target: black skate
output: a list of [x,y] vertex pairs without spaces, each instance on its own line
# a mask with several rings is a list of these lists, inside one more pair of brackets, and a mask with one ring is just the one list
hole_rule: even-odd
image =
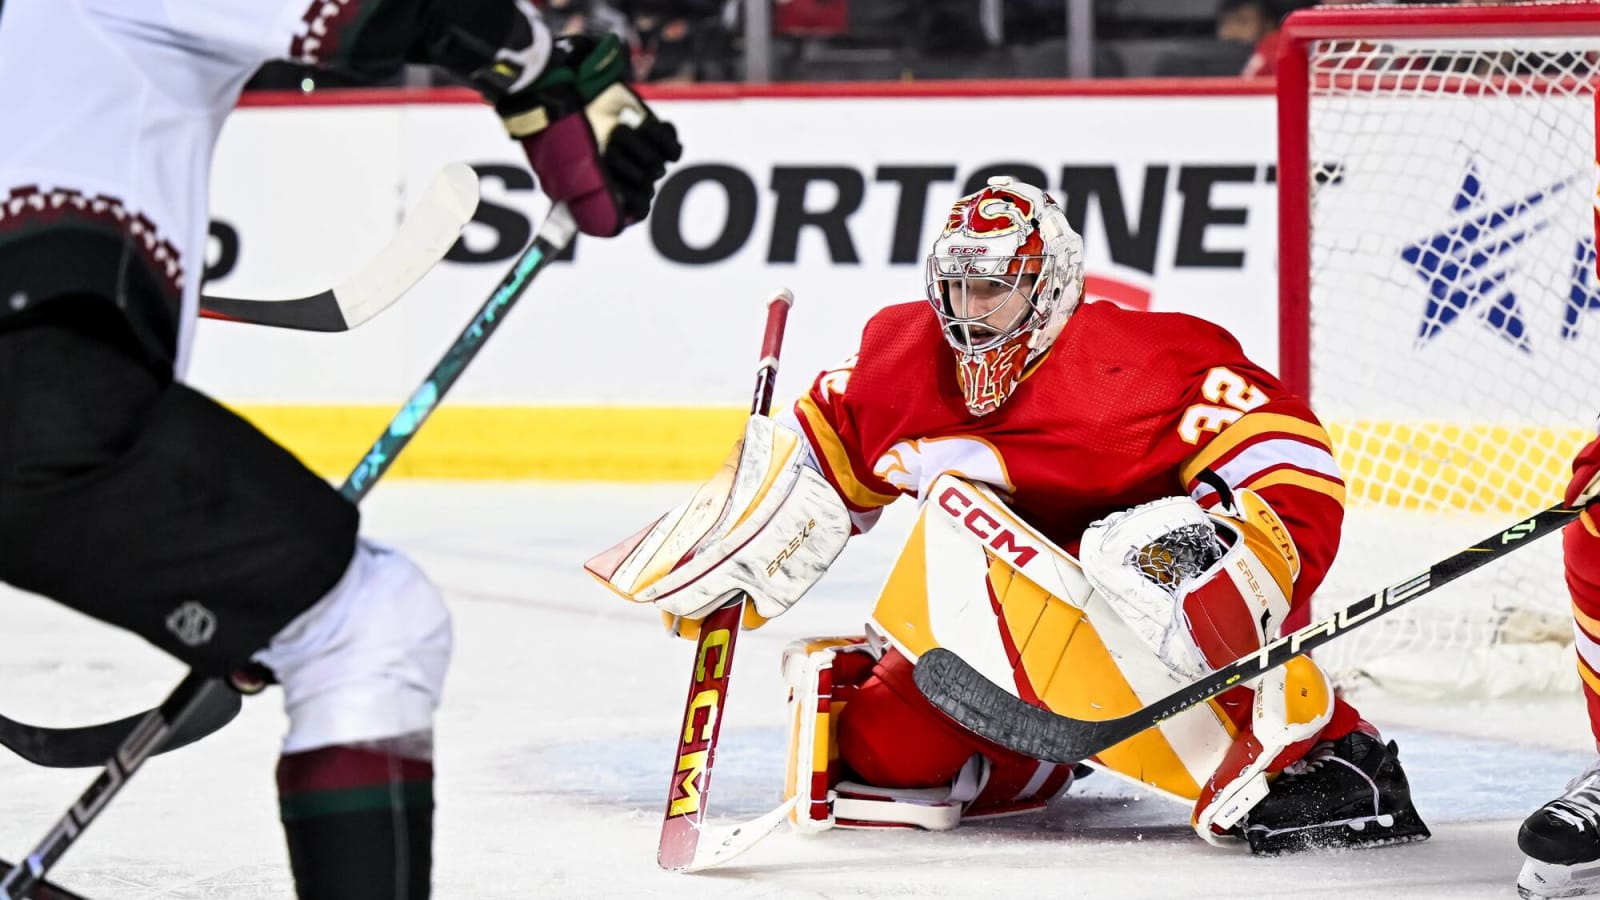
[[1528,856],[1518,880],[1518,893],[1525,898],[1555,898],[1600,893],[1600,762],[1596,762],[1570,782],[1562,796],[1544,805],[1523,823],[1518,836],[1518,847]]
[[1322,741],[1302,760],[1286,769],[1273,783],[1266,797],[1249,812],[1243,827],[1253,854],[1274,855],[1312,849],[1378,846],[1426,840],[1431,834],[1411,803],[1407,781],[1399,762],[1395,745],[1358,730],[1335,741]]

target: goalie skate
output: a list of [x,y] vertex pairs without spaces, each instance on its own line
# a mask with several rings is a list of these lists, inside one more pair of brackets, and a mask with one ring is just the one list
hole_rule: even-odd
[[1523,823],[1518,836],[1518,846],[1528,857],[1518,878],[1518,894],[1524,898],[1557,898],[1600,894],[1600,761],[1596,761],[1570,782],[1562,796],[1544,805]]
[[1275,855],[1313,849],[1379,846],[1425,840],[1431,834],[1411,803],[1409,788],[1393,742],[1387,744],[1360,729],[1334,741],[1321,743],[1274,782],[1266,798],[1250,811],[1243,828],[1253,854]]

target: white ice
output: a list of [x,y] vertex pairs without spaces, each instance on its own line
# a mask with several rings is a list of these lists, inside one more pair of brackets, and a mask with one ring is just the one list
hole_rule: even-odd
[[[411,551],[447,593],[457,621],[457,653],[438,727],[435,897],[448,898],[737,897],[741,898],[1190,897],[1513,897],[1517,869],[1516,824],[1583,767],[1594,752],[1577,694],[1554,700],[1449,706],[1364,698],[1362,710],[1400,744],[1419,807],[1435,834],[1423,845],[1265,860],[1204,845],[1186,828],[1187,811],[1100,774],[1085,780],[1041,814],[941,834],[833,832],[809,839],[782,830],[724,869],[692,876],[661,873],[654,852],[688,677],[692,645],[664,637],[654,610],[633,607],[589,581],[580,564],[686,496],[686,486],[396,483],[382,485],[365,504],[366,530]],[[54,870],[55,880],[95,898],[248,898],[293,896],[276,813],[272,773],[284,721],[276,692],[250,699],[236,723],[206,741],[149,762]],[[785,642],[806,635],[857,632],[910,519],[899,509],[849,549],[825,582],[788,615],[741,637],[710,801],[714,821],[727,822],[758,815],[780,800],[785,737],[778,655]],[[120,716],[156,703],[182,674],[179,666],[140,641],[40,600],[1,588],[8,651],[0,660],[0,711],[45,724],[79,724]],[[15,759],[0,759],[0,856],[14,860],[28,852],[92,778],[92,772],[39,770]]]

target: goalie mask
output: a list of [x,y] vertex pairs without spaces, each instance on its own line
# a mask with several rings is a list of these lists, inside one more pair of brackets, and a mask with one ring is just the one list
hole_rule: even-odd
[[1042,356],[1054,342],[1083,295],[1083,247],[1081,237],[1071,228],[1060,205],[1042,190],[1001,175],[990,179],[987,187],[956,202],[927,262],[927,298],[936,310],[945,338],[955,350],[958,376],[968,410],[979,417],[996,411],[1019,383],[1027,366]]

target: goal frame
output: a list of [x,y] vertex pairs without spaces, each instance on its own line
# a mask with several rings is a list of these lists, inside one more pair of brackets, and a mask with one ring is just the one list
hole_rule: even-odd
[[1319,40],[1373,40],[1440,37],[1561,37],[1589,34],[1600,36],[1600,3],[1573,2],[1490,6],[1405,6],[1395,5],[1315,8],[1296,12],[1287,19],[1281,32],[1277,61],[1279,240],[1279,376],[1287,389],[1309,400],[1311,396],[1310,296],[1311,282],[1311,162],[1309,158],[1310,92],[1309,44]]

